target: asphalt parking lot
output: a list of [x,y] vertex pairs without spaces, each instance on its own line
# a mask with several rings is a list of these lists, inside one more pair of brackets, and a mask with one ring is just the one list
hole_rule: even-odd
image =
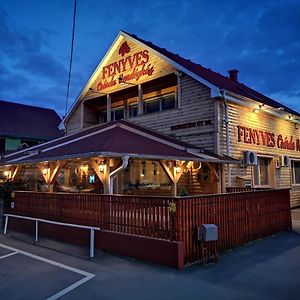
[[0,235],[0,299],[151,299],[300,299],[300,210],[292,211],[294,222],[294,232],[284,232],[266,239],[254,242],[243,247],[222,255],[218,264],[211,264],[204,267],[197,265],[188,267],[181,271],[131,259],[112,255],[102,252],[97,252],[94,259],[88,258],[88,248],[77,247],[45,239],[41,239],[38,245],[33,244],[31,237],[12,232],[8,236]]

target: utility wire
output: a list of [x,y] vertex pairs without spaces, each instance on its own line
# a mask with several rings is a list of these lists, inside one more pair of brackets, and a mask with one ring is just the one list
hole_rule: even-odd
[[76,16],[77,0],[74,0],[74,10],[73,21],[72,38],[71,45],[70,60],[69,65],[68,80],[66,98],[65,115],[66,116],[68,109],[68,105],[70,86],[71,78],[72,66],[73,56],[74,42],[75,30]]

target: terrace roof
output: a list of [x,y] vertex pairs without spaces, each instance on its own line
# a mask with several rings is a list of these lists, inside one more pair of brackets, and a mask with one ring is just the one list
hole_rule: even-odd
[[38,162],[70,159],[99,156],[108,157],[121,157],[127,155],[132,158],[152,159],[177,160],[203,161],[219,163],[237,163],[237,160],[227,157],[217,155],[202,148],[199,148],[157,132],[127,121],[121,120],[101,125],[91,127],[75,134],[66,136],[20,151],[5,155],[0,161],[0,166],[18,164],[22,164]]

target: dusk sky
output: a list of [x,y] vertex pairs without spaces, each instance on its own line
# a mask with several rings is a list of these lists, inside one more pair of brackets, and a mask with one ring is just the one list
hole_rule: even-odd
[[[120,30],[124,30],[156,44],[204,66],[226,75],[228,69],[235,68],[239,70],[239,80],[245,84],[294,109],[300,111],[300,0],[256,1],[225,1],[201,0],[197,1],[157,0],[145,1],[141,0],[121,1],[77,0],[77,16],[71,88],[69,107],[83,87]],[[70,49],[74,0],[0,0],[0,99],[10,101],[52,108],[62,116],[64,114]]]

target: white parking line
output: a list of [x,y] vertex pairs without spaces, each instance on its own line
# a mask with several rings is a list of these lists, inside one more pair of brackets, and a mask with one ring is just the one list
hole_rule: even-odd
[[46,299],[49,300],[54,300],[59,298],[73,290],[91,279],[96,275],[91,273],[60,263],[34,254],[28,252],[5,245],[1,243],[0,242],[0,247],[10,250],[15,252],[0,257],[0,259],[6,257],[17,254],[21,254],[32,258],[49,264],[81,275],[85,277],[64,289],[60,291],[54,295]]
[[10,253],[6,255],[0,256],[0,259],[3,259],[9,257],[13,255],[18,254],[18,252],[14,252]]

